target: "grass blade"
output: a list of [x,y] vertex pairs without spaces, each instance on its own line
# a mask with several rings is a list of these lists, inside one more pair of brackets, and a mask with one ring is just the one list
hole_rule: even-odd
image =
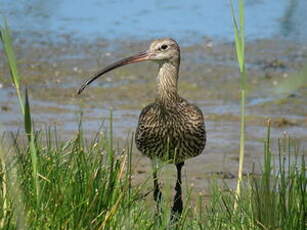
[[23,115],[24,113],[24,107],[23,102],[20,91],[20,82],[21,78],[20,75],[18,71],[16,59],[12,44],[11,32],[5,19],[4,22],[4,26],[0,26],[1,34],[0,32],[1,41],[3,45],[5,53],[6,56],[8,61],[11,77],[14,87],[15,87],[19,102],[21,111]]
[[35,145],[35,138],[32,127],[32,125],[31,114],[27,88],[25,91],[24,114],[24,121],[25,131],[28,138],[30,150],[32,166],[32,175],[35,188],[36,197],[37,203],[39,200],[39,195],[40,187],[39,189],[38,170],[38,164],[37,149]]
[[29,141],[30,143],[31,139],[32,129],[32,124],[30,108],[28,95],[28,91],[29,90],[25,89],[25,100],[24,107],[25,111],[24,116],[24,125],[26,134]]

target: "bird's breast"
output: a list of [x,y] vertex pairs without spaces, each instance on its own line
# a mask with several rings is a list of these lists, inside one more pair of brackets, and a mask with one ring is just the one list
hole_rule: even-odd
[[191,107],[182,107],[178,106],[173,108],[166,108],[154,104],[144,108],[140,116],[135,138],[137,148],[144,154],[151,158],[156,157],[167,160],[172,160],[178,162],[197,155],[201,153],[205,146],[206,141],[206,137],[204,121],[201,111],[197,108]]

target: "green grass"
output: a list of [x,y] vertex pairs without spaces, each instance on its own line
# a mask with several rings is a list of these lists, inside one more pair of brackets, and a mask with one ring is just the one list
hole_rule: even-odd
[[21,81],[21,77],[18,70],[14,51],[12,43],[11,33],[8,26],[7,22],[5,21],[3,26],[0,27],[0,36],[4,49],[5,54],[7,58],[9,66],[12,82],[15,88],[20,107],[21,113],[23,116],[25,133],[27,137],[29,143],[29,147],[31,155],[32,169],[32,178],[35,184],[36,192],[35,191],[37,203],[39,201],[40,189],[39,187],[37,165],[37,151],[34,138],[34,132],[33,134],[30,106],[29,100],[28,93],[27,89],[25,89],[24,102],[23,100],[20,88]]
[[[1,28],[1,39],[11,72],[12,82],[15,87],[25,125],[25,133],[0,135],[0,229],[98,229],[232,229],[270,229],[301,230],[306,229],[306,190],[307,184],[304,154],[295,140],[285,137],[275,144],[278,148],[278,152],[273,153],[271,149],[270,136],[270,127],[268,123],[268,134],[264,144],[264,153],[261,173],[242,177],[242,167],[239,171],[239,193],[213,182],[210,187],[210,194],[209,199],[205,201],[202,196],[196,197],[186,196],[183,215],[179,222],[172,225],[169,221],[171,205],[166,200],[162,204],[162,211],[160,216],[156,215],[153,199],[145,199],[147,192],[144,188],[146,182],[132,186],[131,177],[134,173],[132,164],[132,142],[128,141],[125,150],[114,148],[112,138],[112,112],[110,116],[110,133],[101,135],[100,129],[92,140],[84,139],[81,120],[78,134],[69,141],[61,141],[61,137],[54,129],[40,130],[34,130],[31,117],[30,102],[26,89],[23,96],[20,90],[21,77],[18,73],[12,42],[8,27],[5,23]],[[236,40],[239,45],[237,49],[238,59],[243,61],[240,65],[241,74],[244,74],[244,33],[240,30],[236,30]],[[242,93],[242,118],[244,123],[244,102],[245,94]],[[241,142],[240,153],[244,155],[244,136]],[[240,168],[243,164],[243,158],[240,157]],[[244,18],[242,12],[240,18]]]
[[[278,144],[280,153],[271,153],[269,133],[264,145],[264,159],[262,173],[249,175],[243,181],[241,189],[241,196],[237,200],[235,192],[213,182],[210,188],[210,199],[205,202],[202,197],[186,197],[183,217],[177,226],[170,226],[169,220],[170,210],[170,205],[166,200],[162,206],[163,211],[160,218],[155,213],[155,205],[152,199],[145,199],[146,192],[144,183],[132,186],[131,177],[134,173],[131,163],[132,148],[131,143],[127,143],[126,151],[110,149],[111,137],[98,132],[93,140],[86,140],[82,134],[81,124],[77,135],[69,141],[61,142],[58,134],[51,130],[37,132],[35,136],[35,143],[37,150],[38,179],[40,186],[39,202],[37,202],[36,185],[32,177],[33,170],[31,152],[28,142],[24,142],[23,135],[7,135],[2,142],[10,138],[14,143],[11,147],[10,157],[2,158],[0,197],[0,217],[3,229],[288,229],[306,229],[306,190],[307,182],[305,161],[296,141],[288,138],[281,139]],[[236,199],[237,207],[235,212],[234,205]]]

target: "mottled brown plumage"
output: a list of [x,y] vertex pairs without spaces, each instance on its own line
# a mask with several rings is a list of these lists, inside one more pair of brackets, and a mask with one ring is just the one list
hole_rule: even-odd
[[[123,65],[147,60],[156,61],[159,65],[159,71],[157,79],[157,96],[155,101],[144,108],[140,115],[135,137],[136,146],[144,155],[154,160],[158,159],[176,164],[177,170],[177,174],[176,193],[172,210],[172,219],[177,219],[181,214],[183,207],[182,202],[181,179],[181,169],[185,160],[200,155],[206,145],[206,136],[205,125],[203,115],[200,109],[178,95],[177,90],[178,75],[180,62],[180,49],[176,41],[168,38],[153,41],[148,50],[127,58],[121,60],[105,68],[97,73],[83,84],[78,92],[80,94],[87,85],[105,73]],[[159,187],[156,169],[153,173],[154,181],[154,198],[157,202],[159,210],[159,202],[162,195]]]
[[194,105],[188,103],[185,99],[178,97],[176,101],[172,101],[166,106],[159,98],[153,103],[145,107],[141,112],[135,137],[136,146],[143,154],[152,159],[157,158],[166,161],[177,163],[185,161],[186,159],[194,157],[200,154],[204,149],[206,141],[206,136],[203,116],[201,111]]

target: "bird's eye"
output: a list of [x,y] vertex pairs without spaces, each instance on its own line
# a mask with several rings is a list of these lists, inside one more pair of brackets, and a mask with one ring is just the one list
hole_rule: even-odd
[[163,50],[165,50],[169,47],[168,46],[164,44],[164,45],[161,46],[162,51]]

